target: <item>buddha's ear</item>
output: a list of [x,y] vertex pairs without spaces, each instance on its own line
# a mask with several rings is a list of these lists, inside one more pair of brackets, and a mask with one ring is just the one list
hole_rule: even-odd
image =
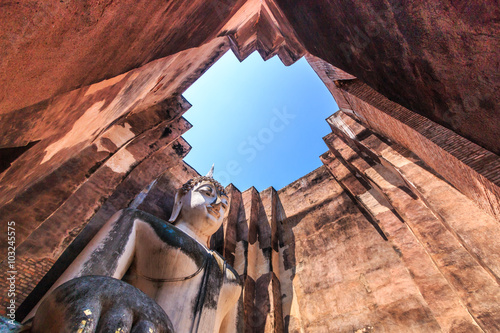
[[181,210],[182,206],[182,200],[183,196],[182,189],[179,189],[176,194],[175,197],[174,205],[172,211],[171,218],[170,216],[169,222],[175,222]]

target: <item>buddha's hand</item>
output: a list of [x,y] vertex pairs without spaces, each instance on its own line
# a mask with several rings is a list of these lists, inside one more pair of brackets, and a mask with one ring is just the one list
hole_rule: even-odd
[[112,332],[119,333],[167,333],[174,332],[171,322],[161,307],[154,301],[138,289],[122,281],[110,277],[100,276],[85,276],[68,281],[57,288],[44,300],[37,311],[33,323],[31,333],[85,332],[108,333]]

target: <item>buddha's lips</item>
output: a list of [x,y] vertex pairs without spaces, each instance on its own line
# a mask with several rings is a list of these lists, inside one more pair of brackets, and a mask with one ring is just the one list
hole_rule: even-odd
[[212,215],[218,219],[219,219],[220,215],[220,212],[214,209],[213,207],[207,206],[207,211]]

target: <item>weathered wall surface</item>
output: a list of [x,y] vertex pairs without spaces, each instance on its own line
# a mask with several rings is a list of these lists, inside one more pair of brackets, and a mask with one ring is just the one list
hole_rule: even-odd
[[[500,157],[446,128],[391,101],[352,76],[316,57],[307,54],[308,61],[329,89],[341,110],[354,116],[368,127],[386,138],[399,144],[413,152],[428,165],[463,193],[473,200],[488,213],[500,220]],[[333,115],[328,120],[332,126],[339,122],[340,131],[342,120]]]
[[292,64],[305,54],[305,50],[287,19],[279,7],[271,0],[259,1],[261,0],[248,0],[241,8],[221,30],[221,34],[227,35],[230,39],[231,47],[237,58],[242,61],[256,50],[265,61],[276,55],[287,66]]
[[499,67],[500,47],[498,18],[499,14],[498,3],[492,0],[479,2],[463,1],[441,1],[427,0],[416,2],[400,1],[356,1],[352,0],[316,1],[275,0],[284,13],[308,52],[355,76],[389,99],[454,131],[494,153],[500,154],[499,90],[500,86]]
[[285,311],[285,324],[290,332],[352,332],[360,330],[389,331],[394,332],[408,330],[427,332],[438,331],[439,326],[407,270],[394,249],[362,214],[356,206],[324,167],[278,191],[285,218],[283,222],[283,259],[282,288],[289,311]]
[[340,111],[337,116],[342,120],[331,125],[335,132],[324,138],[330,149],[330,153],[324,154],[322,159],[334,176],[355,199],[387,237],[401,257],[443,331],[477,331],[496,332],[500,327],[500,319],[497,314],[500,308],[499,266],[500,248],[496,240],[500,235],[500,225],[497,220],[477,207],[474,203],[437,175],[410,152],[400,146],[382,141],[379,137],[345,114]]
[[25,2],[5,2],[1,4],[0,17],[0,60],[0,114],[24,108],[44,101],[57,95],[112,78],[153,61],[193,47],[198,47],[214,38],[222,27],[244,2],[243,0],[205,1],[179,0],[138,2],[134,1],[80,1],[74,2],[50,0]]

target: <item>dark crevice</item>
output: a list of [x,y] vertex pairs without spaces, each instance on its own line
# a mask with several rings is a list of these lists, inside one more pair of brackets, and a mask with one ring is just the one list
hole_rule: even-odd
[[24,153],[38,143],[41,140],[31,142],[24,146],[15,147],[1,148],[0,151],[0,173],[4,172],[5,170],[9,168],[14,161]]

